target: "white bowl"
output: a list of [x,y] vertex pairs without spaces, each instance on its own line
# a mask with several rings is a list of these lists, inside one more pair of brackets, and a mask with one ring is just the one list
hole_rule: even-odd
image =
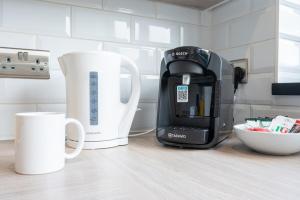
[[256,151],[261,152],[266,154],[279,155],[287,155],[295,153],[300,151],[300,133],[289,133],[285,134],[268,132],[255,132],[247,130],[245,124],[241,124],[239,125],[235,125],[234,128],[236,134],[239,139],[247,146]]

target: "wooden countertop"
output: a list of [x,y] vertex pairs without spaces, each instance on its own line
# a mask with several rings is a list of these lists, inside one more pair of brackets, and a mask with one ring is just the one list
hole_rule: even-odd
[[220,200],[225,199],[231,200],[238,199],[269,199],[273,200],[280,199],[300,199],[300,154],[284,157],[263,155],[254,152],[245,147],[236,138],[231,138],[214,149],[208,150],[192,150],[164,147],[157,142],[153,134],[130,138],[129,146],[98,150],[85,150],[76,159],[68,161],[64,169],[54,173],[42,175],[19,175],[14,173],[14,155],[12,142],[0,142],[0,200],[41,200],[45,199],[54,200],[66,199],[70,200],[89,199],[99,200],[108,199],[168,199],[172,200],[179,199],[185,200],[190,199]]

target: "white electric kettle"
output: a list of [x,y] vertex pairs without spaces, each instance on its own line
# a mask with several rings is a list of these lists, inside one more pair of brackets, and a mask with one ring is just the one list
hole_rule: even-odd
[[[140,95],[140,78],[138,69],[134,62],[128,58],[115,53],[103,51],[77,52],[68,53],[58,58],[62,70],[65,76],[66,82],[67,117],[77,119],[83,124],[86,134],[84,149],[89,149],[106,148],[115,146],[128,144],[128,135],[137,107]],[[132,81],[131,95],[127,104],[120,103],[120,76],[121,66],[125,68],[130,72]],[[67,145],[75,148],[78,140],[74,127],[68,127],[67,132]]]

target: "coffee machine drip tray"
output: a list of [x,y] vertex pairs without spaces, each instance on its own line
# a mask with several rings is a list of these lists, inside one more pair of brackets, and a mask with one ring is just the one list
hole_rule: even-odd
[[159,128],[157,131],[157,135],[162,139],[171,143],[176,143],[201,145],[209,143],[208,142],[209,130],[207,129],[200,128],[194,127],[174,126],[168,126],[170,127]]

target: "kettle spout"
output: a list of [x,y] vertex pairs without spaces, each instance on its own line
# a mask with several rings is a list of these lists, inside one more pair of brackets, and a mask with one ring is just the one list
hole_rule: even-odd
[[66,75],[66,69],[64,61],[62,57],[58,57],[58,61],[60,65],[60,67],[64,75],[65,77]]

